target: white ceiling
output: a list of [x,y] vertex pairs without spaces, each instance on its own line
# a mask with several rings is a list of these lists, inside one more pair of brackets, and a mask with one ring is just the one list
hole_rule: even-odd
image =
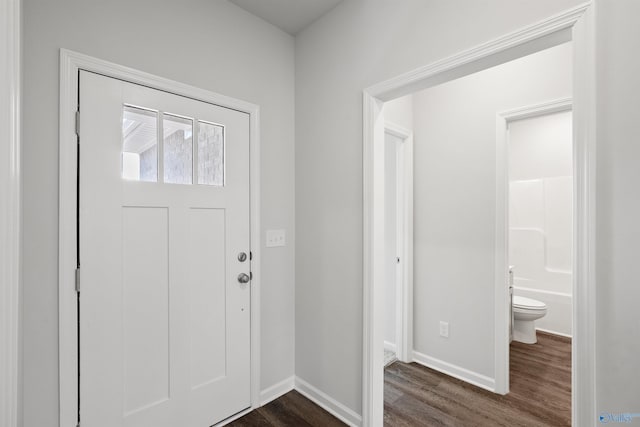
[[276,26],[291,35],[295,35],[332,9],[343,0],[229,0],[234,4]]

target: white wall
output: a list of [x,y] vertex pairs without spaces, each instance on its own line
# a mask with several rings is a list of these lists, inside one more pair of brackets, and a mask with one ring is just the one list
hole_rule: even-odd
[[[501,111],[571,96],[572,86],[572,44],[565,44],[486,70],[414,94],[414,349],[420,353],[490,378],[494,378],[494,321],[496,186],[496,114]],[[439,337],[439,321],[449,322],[449,338]]]
[[413,97],[411,94],[386,102],[383,107],[383,112],[385,124],[395,125],[409,131],[413,131]]
[[263,249],[261,290],[262,300],[262,371],[261,386],[264,390],[294,374],[294,65],[294,41],[290,36],[227,2],[206,0],[168,1],[146,0],[127,1],[63,0],[58,1],[24,0],[24,79],[23,167],[24,187],[24,426],[58,426],[58,124],[59,48],[66,48],[254,103],[261,106],[262,166],[262,228],[284,228],[287,232],[287,248]]
[[536,322],[536,327],[549,332],[571,335],[572,317],[573,174],[572,113],[568,111],[514,121],[509,124],[508,152],[509,164],[509,264],[514,266],[514,294],[542,301],[547,305],[547,314]]
[[342,3],[298,36],[296,43],[296,374],[306,381],[360,414],[362,402],[362,269],[363,262],[362,219],[362,90],[371,85],[469,48],[577,5],[582,0],[547,0],[520,2],[508,0],[489,0],[480,2],[424,0],[351,0]]
[[597,342],[597,412],[636,412],[640,405],[640,378],[638,368],[640,357],[640,319],[638,315],[640,264],[638,260],[640,236],[640,198],[639,194],[640,172],[639,162],[640,156],[638,108],[638,99],[640,95],[640,59],[637,54],[640,49],[640,2],[633,0],[595,0],[598,12],[597,29],[598,38],[597,55],[597,145],[597,262],[596,266]]

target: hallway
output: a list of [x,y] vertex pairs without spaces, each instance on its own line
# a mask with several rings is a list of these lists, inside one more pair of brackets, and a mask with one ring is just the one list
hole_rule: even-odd
[[[415,363],[408,364],[396,362],[385,369],[385,427],[429,426],[468,427],[521,426],[526,427],[571,426],[571,339],[538,332],[538,344],[530,345],[515,342],[511,344],[511,392],[505,396],[497,395]],[[267,427],[304,426],[326,427],[345,425],[297,392],[293,391],[229,425],[233,427],[263,426]]]

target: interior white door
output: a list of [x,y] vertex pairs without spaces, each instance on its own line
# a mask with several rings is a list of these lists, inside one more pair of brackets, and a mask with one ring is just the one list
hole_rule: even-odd
[[384,174],[385,178],[384,199],[385,208],[384,213],[385,258],[386,262],[385,317],[385,349],[397,353],[397,324],[398,314],[397,305],[400,285],[398,273],[401,272],[398,247],[401,236],[398,232],[398,223],[400,219],[398,212],[398,152],[402,139],[391,132],[385,132],[385,147]]
[[171,427],[182,426],[207,427],[250,407],[250,282],[244,283],[250,276],[249,161],[250,124],[248,114],[84,71],[80,73],[79,256],[81,265],[80,316],[80,425],[88,427]]

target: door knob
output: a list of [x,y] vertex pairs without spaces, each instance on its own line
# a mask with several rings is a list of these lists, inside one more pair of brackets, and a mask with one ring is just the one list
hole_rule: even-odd
[[241,283],[248,283],[250,280],[250,276],[244,273],[242,273],[238,275],[238,282]]

